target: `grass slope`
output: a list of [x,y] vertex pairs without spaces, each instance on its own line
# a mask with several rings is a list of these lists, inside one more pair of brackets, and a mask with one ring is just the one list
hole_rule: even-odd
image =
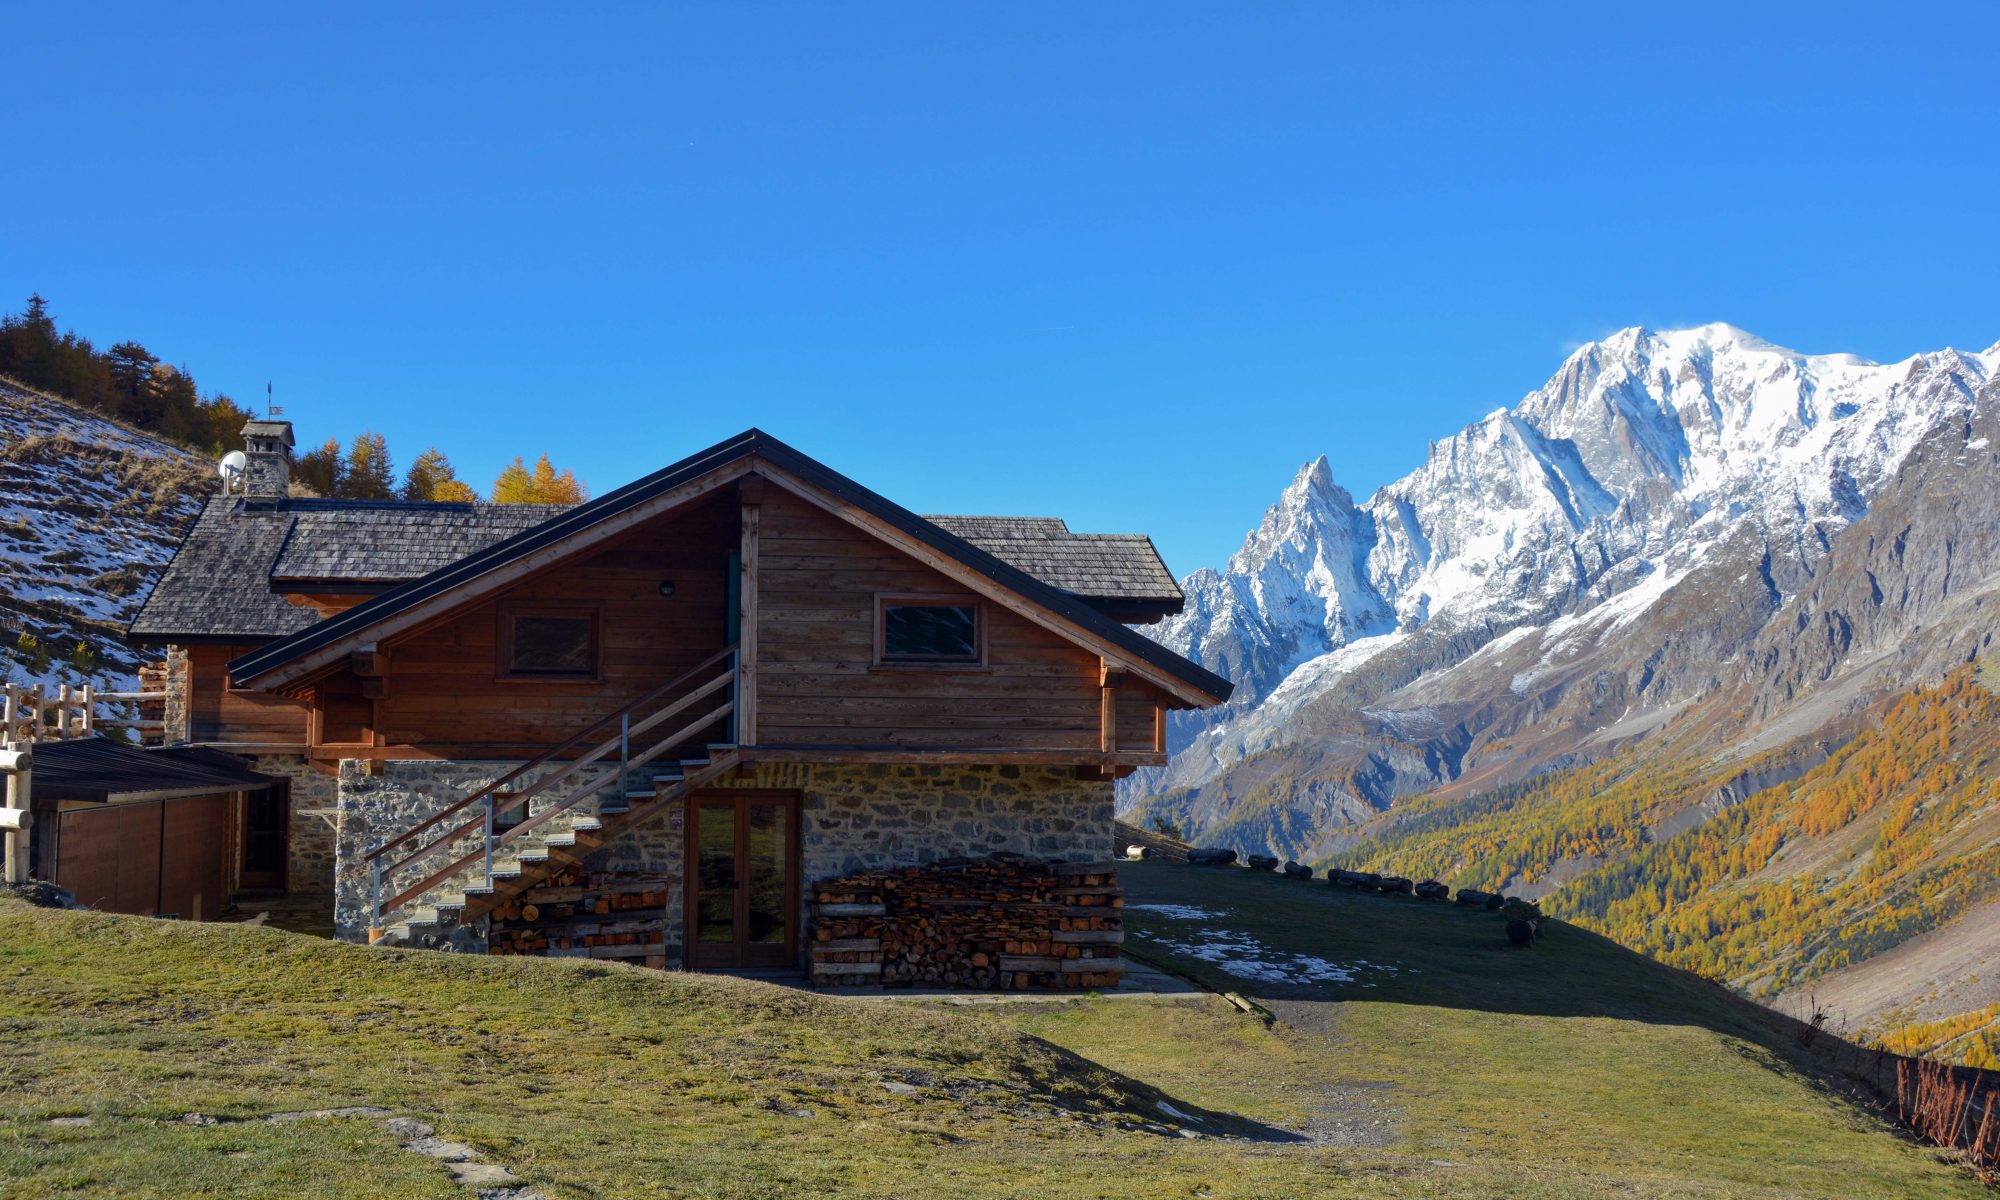
[[[1134,908],[1135,947],[1237,987],[1246,986],[1194,953],[1210,924],[1293,953],[1380,964],[1345,984],[1253,987],[1280,1020],[1269,1025],[1216,999],[1091,999],[957,1008],[820,998],[753,982],[555,960],[491,959],[340,945],[274,930],[41,910],[0,899],[0,1196],[465,1196],[434,1163],[398,1149],[373,1120],[182,1126],[183,1113],[245,1119],[287,1110],[367,1104],[422,1118],[511,1167],[550,1197],[706,1196],[1557,1197],[1612,1193],[1646,1197],[1977,1196],[1974,1184],[1815,1082],[1811,1067],[1745,1004],[1576,930],[1532,952],[1506,952],[1492,918],[1243,873],[1143,863],[1129,871],[1135,901],[1200,905],[1216,917],[1189,922]],[[94,1117],[88,1128],[47,1124],[70,1114]]]

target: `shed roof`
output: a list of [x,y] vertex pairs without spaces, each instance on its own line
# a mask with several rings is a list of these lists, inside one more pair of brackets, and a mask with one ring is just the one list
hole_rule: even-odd
[[33,795],[36,801],[99,801],[254,790],[280,781],[250,769],[234,756],[216,751],[191,748],[141,748],[99,737],[69,741],[37,742],[32,749]]

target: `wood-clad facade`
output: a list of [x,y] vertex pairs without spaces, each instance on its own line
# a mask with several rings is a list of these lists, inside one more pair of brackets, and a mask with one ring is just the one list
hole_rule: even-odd
[[[1229,684],[1125,627],[1177,608],[1180,593],[1143,536],[1073,535],[1055,518],[944,518],[967,537],[907,511],[754,430],[583,506],[523,522],[465,506],[317,506],[289,520],[284,497],[204,513],[189,560],[213,575],[232,555],[277,561],[263,595],[216,595],[170,569],[150,630],[191,628],[179,681],[187,740],[298,763],[294,788],[327,792],[309,808],[337,829],[332,906],[342,936],[377,938],[394,919],[438,930],[424,943],[483,948],[489,914],[506,946],[570,946],[569,932],[519,925],[539,894],[569,913],[583,894],[670,896],[664,933],[619,917],[591,936],[637,939],[581,949],[698,965],[750,966],[799,955],[805,884],[850,871],[921,865],[967,853],[1102,857],[1112,852],[1112,779],[1166,760],[1165,713],[1226,698]],[[381,538],[379,554],[351,544],[357,530]]]

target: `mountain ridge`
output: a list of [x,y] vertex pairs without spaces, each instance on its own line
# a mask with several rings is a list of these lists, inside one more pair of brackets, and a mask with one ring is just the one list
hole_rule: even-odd
[[[1799,355],[1725,324],[1662,333],[1634,327],[1576,349],[1543,387],[1430,446],[1424,464],[1356,505],[1319,458],[1305,464],[1224,568],[1189,575],[1187,610],[1154,629],[1160,641],[1235,679],[1239,695],[1227,708],[1170,722],[1171,764],[1128,780],[1122,794],[1127,807],[1173,795],[1198,830],[1219,818],[1225,791],[1238,796],[1262,783],[1252,759],[1325,741],[1329,724],[1414,745],[1421,770],[1382,754],[1333,754],[1345,766],[1374,766],[1375,784],[1332,798],[1330,809],[1360,820],[1406,793],[1452,783],[1466,768],[1454,739],[1421,735],[1427,704],[1384,703],[1395,693],[1530,629],[1572,619],[1601,641],[1617,605],[1642,607],[1618,622],[1624,628],[1692,581],[1766,619],[1804,586],[1838,534],[1866,514],[1869,502],[1928,431],[1974,410],[1976,394],[2000,366],[2000,344],[1976,355],[1948,349],[1880,365],[1855,355]],[[1682,693],[1709,685],[1687,663],[1662,660],[1629,679],[1633,712],[1594,716],[1592,734],[1623,719],[1657,723]],[[1509,689],[1526,698],[1544,693],[1533,670],[1510,674]]]

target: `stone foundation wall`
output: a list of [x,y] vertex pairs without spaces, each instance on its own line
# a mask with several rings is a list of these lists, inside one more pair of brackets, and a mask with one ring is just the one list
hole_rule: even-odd
[[[373,868],[365,857],[371,850],[518,767],[517,761],[395,760],[382,763],[380,774],[371,774],[366,760],[343,760],[339,765],[336,798],[334,921],[337,936],[344,940],[366,941]],[[480,844],[476,833],[425,857],[383,882],[383,900]],[[533,801],[533,813],[558,802],[597,775],[597,769],[585,769]],[[484,952],[483,927],[458,929],[439,947]],[[472,809],[444,824],[443,829],[475,815]],[[542,771],[527,775],[514,786],[527,787]],[[581,811],[594,811],[595,797],[582,803]],[[439,890],[453,890],[449,883]]]
[[[870,869],[925,865],[941,859],[1006,851],[1038,859],[1103,860],[1114,856],[1113,786],[1109,781],[1079,780],[1069,767],[760,764],[750,776],[725,778],[710,787],[796,790],[801,793],[801,931],[805,929],[804,901],[816,881]],[[362,856],[369,850],[514,767],[506,762],[391,761],[372,777],[363,761],[342,762],[338,788],[339,827],[335,922],[339,937],[366,940],[369,872]],[[670,897],[665,915],[668,963],[681,963],[683,931],[684,813],[677,807],[586,859],[584,867],[591,872],[635,871],[665,875]],[[465,929],[451,940],[456,949],[483,950],[483,933]],[[555,789],[552,804],[590,776],[584,772]],[[404,882],[421,877],[413,867]]]
[[1006,851],[1040,859],[1110,859],[1114,853],[1113,783],[1078,780],[1070,767],[760,764],[753,779],[735,779],[719,785],[803,791],[801,819],[802,869],[805,883],[866,869],[924,865],[942,858]]
[[311,769],[303,755],[258,755],[250,757],[251,768],[262,773],[289,780],[287,890],[289,894],[326,896],[330,906],[336,871],[336,827],[337,787],[335,778]]

